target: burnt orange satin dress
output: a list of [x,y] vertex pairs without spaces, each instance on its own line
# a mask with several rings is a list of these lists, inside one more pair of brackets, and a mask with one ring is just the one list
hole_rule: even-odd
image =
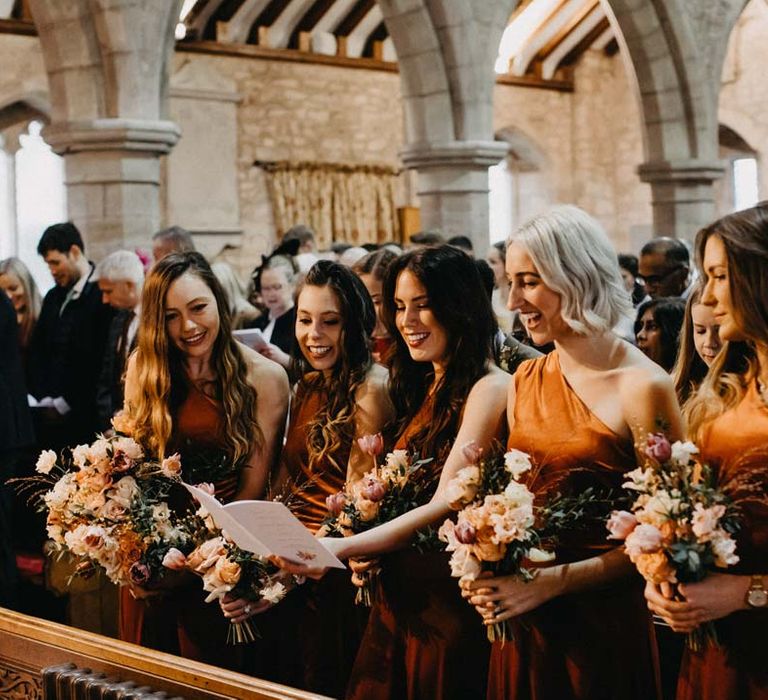
[[[241,670],[241,649],[225,644],[229,623],[223,616],[217,603],[206,604],[201,582],[195,578],[187,584],[147,599],[135,600],[126,586],[120,589],[120,639],[209,664]],[[216,450],[224,447],[224,423],[221,404],[206,395],[194,385],[190,385],[189,393],[174,415],[174,429],[168,452],[180,451],[183,471],[185,455],[193,455],[196,450]],[[214,484],[216,497],[223,502],[231,501],[237,491],[239,474],[232,475]],[[173,508],[195,509],[186,493],[173,493]]]
[[[699,447],[702,460],[718,469],[720,482],[740,506],[741,527],[736,536],[739,562],[728,571],[735,574],[768,574],[768,508],[765,503],[768,492],[768,409],[761,399],[756,384],[752,382],[740,403],[717,418],[707,426]],[[700,652],[685,650],[678,687],[677,700],[768,700],[768,609],[738,611],[716,622],[720,648],[710,644]],[[746,486],[756,487],[756,492],[749,493]]]
[[[343,696],[367,618],[367,609],[354,605],[355,591],[349,570],[331,570],[319,581],[308,580],[290,593],[281,603],[263,615],[253,618],[262,632],[264,640],[262,653],[255,659],[254,675],[336,698]],[[286,440],[281,459],[291,478],[292,488],[284,496],[289,507],[299,520],[315,534],[327,516],[326,497],[344,489],[351,442],[346,439],[332,455],[335,465],[329,459],[310,468],[307,435],[309,426],[328,399],[325,391],[299,389],[293,403]]]
[[[447,555],[443,552],[421,552],[408,548],[382,557],[378,597],[372,608],[369,620],[352,673],[347,697],[356,700],[481,700],[485,695],[490,646],[479,618],[472,608],[462,599],[456,579],[451,578]],[[427,401],[397,441],[396,449],[419,450],[410,439],[432,420],[432,403]],[[437,485],[442,460],[437,458],[423,470],[422,477],[429,488],[424,494],[424,502],[428,501]]]
[[[514,640],[492,645],[488,698],[494,700],[520,699],[531,700],[647,700],[658,697],[658,669],[652,625],[643,595],[643,583],[638,575],[578,593],[557,597],[512,621]],[[554,351],[547,356],[522,363],[515,376],[516,396],[513,425],[507,446],[529,453],[536,468],[529,473],[529,487],[540,500],[550,492],[573,493],[591,487],[621,491],[624,473],[636,467],[632,442],[614,433],[593,414],[569,386],[560,369],[558,353]],[[598,524],[588,529],[564,533],[556,550],[556,564],[580,561],[604,553],[616,545],[607,541],[605,526]]]

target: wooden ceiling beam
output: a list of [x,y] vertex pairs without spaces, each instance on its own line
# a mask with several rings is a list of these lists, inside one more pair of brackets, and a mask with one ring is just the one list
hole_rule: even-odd
[[376,4],[376,0],[357,0],[351,10],[338,25],[334,32],[338,36],[348,36],[354,29],[365,17]]
[[583,7],[572,15],[571,19],[553,36],[537,54],[537,58],[544,62],[558,47],[590,14],[595,8],[599,6],[599,0],[585,0]]

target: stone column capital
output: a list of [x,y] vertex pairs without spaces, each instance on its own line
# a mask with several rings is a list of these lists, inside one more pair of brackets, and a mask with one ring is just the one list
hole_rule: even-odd
[[506,156],[509,151],[509,143],[501,141],[474,141],[424,142],[409,144],[399,153],[406,168],[420,170],[462,168],[460,169],[484,170],[496,164]]
[[717,160],[686,159],[682,160],[647,162],[639,166],[637,171],[642,182],[653,184],[674,183],[690,185],[705,184],[710,184],[719,179],[725,174],[726,166],[723,161]]
[[45,140],[55,152],[61,155],[89,151],[129,151],[161,155],[168,153],[180,138],[180,129],[174,122],[163,120],[149,120],[105,118],[104,119],[84,120],[52,123],[44,129],[42,134]]

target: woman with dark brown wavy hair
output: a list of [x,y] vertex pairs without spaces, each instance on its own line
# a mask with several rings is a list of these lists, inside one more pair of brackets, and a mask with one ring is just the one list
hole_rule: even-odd
[[716,469],[721,484],[732,496],[740,511],[741,526],[736,535],[738,563],[722,573],[711,573],[700,583],[680,584],[675,597],[673,591],[648,584],[645,589],[650,608],[663,617],[676,632],[689,633],[705,622],[715,621],[720,644],[709,644],[699,651],[685,650],[677,692],[678,700],[766,700],[768,696],[768,667],[765,649],[765,631],[768,626],[768,460],[768,248],[768,201],[722,218],[699,232],[696,239],[697,257],[704,285],[700,302],[712,309],[723,345],[697,392],[684,407],[690,437],[699,445],[701,460]]
[[[376,322],[375,307],[362,281],[348,268],[332,261],[319,261],[309,270],[298,291],[296,302],[295,347],[292,372],[298,377],[294,390],[290,420],[275,490],[307,528],[317,534],[328,514],[326,498],[344,489],[345,483],[357,481],[371,466],[370,457],[362,452],[356,438],[380,432],[393,417],[387,390],[387,371],[371,360],[370,337]],[[255,622],[265,643],[259,648],[252,674],[334,697],[343,695],[365,624],[365,611],[354,604],[355,590],[347,571],[335,570],[319,582],[309,581],[294,591],[279,605],[265,613],[266,604],[253,606],[244,600],[228,600],[221,606],[227,616],[238,622],[258,613]]]
[[[191,483],[214,482],[217,499],[225,501],[263,497],[273,462],[277,456],[288,404],[288,380],[282,368],[232,339],[230,314],[225,294],[205,259],[196,252],[167,255],[153,267],[144,285],[137,349],[129,360],[125,388],[125,413],[135,438],[147,452],[161,459],[175,451],[181,454],[183,479]],[[126,588],[121,591],[120,638],[209,663],[231,667],[236,657],[225,645],[227,623],[213,607],[204,604],[198,580],[135,601]]]

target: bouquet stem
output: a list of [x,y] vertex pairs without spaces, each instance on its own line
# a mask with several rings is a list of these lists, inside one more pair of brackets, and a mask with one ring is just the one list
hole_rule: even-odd
[[709,621],[701,625],[696,629],[687,635],[687,646],[691,651],[698,652],[703,651],[710,643],[719,648],[719,641],[716,628],[713,622]]
[[244,622],[238,623],[230,623],[227,635],[227,644],[233,645],[249,643],[255,641],[258,635],[250,620],[245,620]]
[[361,575],[364,581],[363,585],[358,588],[355,597],[355,604],[371,608],[377,597],[376,593],[377,587],[377,583],[378,570],[372,570]]
[[513,639],[513,635],[511,627],[507,621],[499,622],[487,626],[487,639],[492,643],[499,641],[503,645],[506,641],[510,641]]

